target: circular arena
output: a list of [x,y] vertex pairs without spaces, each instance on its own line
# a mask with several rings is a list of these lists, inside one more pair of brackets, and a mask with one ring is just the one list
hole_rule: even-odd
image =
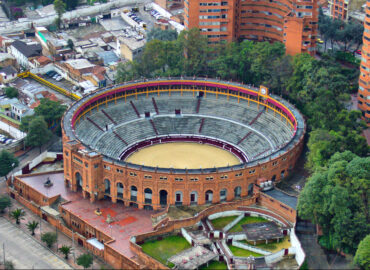
[[290,104],[279,97],[268,94],[268,89],[262,86],[258,89],[250,86],[210,79],[178,78],[137,81],[99,90],[74,103],[64,116],[62,123],[64,154],[65,183],[73,190],[80,191],[92,201],[99,199],[108,198],[115,202],[140,208],[157,209],[170,204],[183,205],[213,203],[231,200],[253,194],[253,186],[258,179],[279,181],[290,173],[302,149],[305,124],[302,115]]

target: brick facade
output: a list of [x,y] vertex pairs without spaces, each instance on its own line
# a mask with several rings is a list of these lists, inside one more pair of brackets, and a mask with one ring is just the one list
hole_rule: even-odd
[[190,29],[195,27],[200,29],[202,34],[207,36],[210,44],[222,41],[233,41],[245,39],[261,41],[279,41],[285,44],[287,53],[292,55],[305,52],[314,55],[316,48],[316,43],[318,15],[318,6],[316,0],[300,1],[278,0],[274,1],[230,0],[204,0],[200,1],[196,0],[184,0],[184,23],[186,28]]

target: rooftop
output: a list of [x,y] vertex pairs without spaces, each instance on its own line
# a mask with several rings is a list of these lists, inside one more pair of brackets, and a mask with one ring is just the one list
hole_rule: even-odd
[[40,56],[41,54],[42,48],[40,44],[33,44],[29,45],[22,41],[18,40],[17,40],[12,43],[12,46],[25,56],[27,57]]
[[[121,203],[113,203],[107,200],[103,200],[90,203],[88,199],[83,199],[81,196],[80,198],[71,202],[64,204],[63,208],[75,215],[92,226],[115,239],[115,241],[108,245],[130,258],[136,255],[130,250],[129,241],[131,236],[152,231],[152,227],[151,214],[155,213],[155,211],[145,210],[140,210],[135,208],[123,206]],[[106,221],[108,213],[113,221],[109,225]],[[101,216],[96,215],[94,211],[98,208],[102,212]]]
[[202,246],[195,246],[197,247],[192,247],[181,252],[169,258],[169,261],[173,263],[181,269],[198,269],[199,267],[216,258],[218,255],[213,252]]
[[297,204],[298,200],[297,197],[291,196],[275,188],[276,189],[274,189],[264,192],[266,194],[273,198],[274,198],[278,200],[292,208],[296,210],[297,208]]
[[74,69],[83,69],[88,68],[96,66],[95,65],[91,63],[86,59],[71,59],[64,62],[69,65]]
[[[28,185],[36,190],[44,196],[50,198],[59,195],[66,200],[72,200],[77,198],[81,195],[71,191],[65,187],[64,180],[64,175],[62,170],[58,172],[51,172],[36,174],[30,174],[17,177]],[[46,182],[48,178],[52,181],[53,185],[50,187],[45,187],[43,182]]]
[[247,236],[247,240],[252,241],[275,239],[279,238],[283,238],[284,236],[279,227],[273,222],[264,222],[260,223],[256,223],[244,224],[242,225],[243,229]]
[[119,39],[119,41],[127,46],[131,50],[136,50],[143,47],[145,45],[146,41],[145,39],[139,40],[136,39],[132,37],[128,37],[120,36]]
[[1,74],[9,75],[12,74],[16,74],[17,72],[17,70],[12,66],[7,66],[2,69],[0,71]]
[[0,62],[5,60],[8,59],[15,59],[11,54],[7,53],[0,53]]

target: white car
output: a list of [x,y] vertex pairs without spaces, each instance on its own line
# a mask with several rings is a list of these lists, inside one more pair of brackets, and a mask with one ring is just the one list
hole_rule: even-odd
[[56,80],[58,77],[59,76],[61,75],[57,74],[59,73],[55,74],[52,78]]
[[60,81],[64,78],[63,77],[59,75],[56,79],[56,81]]

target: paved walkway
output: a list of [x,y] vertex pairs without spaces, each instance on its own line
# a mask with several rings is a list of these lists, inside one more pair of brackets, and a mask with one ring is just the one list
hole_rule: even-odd
[[[80,246],[76,243],[72,243],[72,240],[68,237],[58,230],[58,242],[52,247],[51,251],[48,250],[45,245],[41,242],[40,237],[40,233],[51,232],[56,232],[56,228],[36,215],[17,201],[11,198],[12,202],[12,207],[8,212],[13,210],[17,208],[22,208],[26,214],[22,220],[20,225],[15,225],[15,220],[10,220],[8,214],[4,214],[1,218],[6,219],[15,226],[19,227],[24,234],[31,238],[35,241],[39,242],[42,246],[50,252],[55,253],[65,262],[63,255],[57,249],[63,245],[72,246],[74,245],[74,250],[75,254],[73,256],[73,250],[69,257],[67,263],[71,265],[74,269],[83,269],[83,267],[77,265],[75,261],[80,255],[88,252],[86,249]],[[103,268],[108,269],[112,268],[101,260],[101,259],[94,256],[93,265],[93,269],[99,269]],[[42,226],[39,225],[35,232],[35,236],[31,236],[27,228],[26,224],[30,221],[35,221],[39,222]],[[5,182],[0,182],[0,194],[5,193]],[[0,233],[0,245],[2,244],[2,236]],[[51,267],[45,269],[52,269],[55,267]],[[0,246],[0,251],[2,252],[2,247]],[[31,269],[32,265],[27,268]],[[0,254],[1,259],[3,254]]]
[[0,217],[1,258],[3,261],[3,248],[5,245],[5,256],[6,260],[12,261],[16,269],[72,269],[72,267],[47,249],[30,236],[4,218],[5,217]]

